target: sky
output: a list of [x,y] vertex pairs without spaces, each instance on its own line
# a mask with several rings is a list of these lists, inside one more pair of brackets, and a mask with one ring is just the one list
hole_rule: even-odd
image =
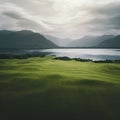
[[93,35],[114,34],[120,34],[120,0],[0,0],[0,30],[31,30],[36,32],[40,32],[42,34],[55,36],[59,38],[72,38],[72,39],[87,35]]

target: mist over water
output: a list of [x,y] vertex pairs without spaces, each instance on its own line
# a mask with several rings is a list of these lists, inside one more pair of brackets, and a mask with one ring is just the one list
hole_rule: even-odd
[[12,49],[6,50],[6,49],[4,50],[0,50],[0,54],[5,54],[20,55],[30,54],[37,55],[53,55],[59,57],[68,56],[66,57],[75,58],[87,59],[96,60],[120,60],[120,49],[39,49],[23,50],[16,50]]
[[66,56],[72,58],[80,58],[85,59],[100,60],[107,60],[105,59],[114,60],[120,60],[120,49],[45,49],[41,50],[34,50],[30,52],[40,52],[45,53],[49,55],[54,55],[59,56],[63,57],[61,56]]
[[107,60],[105,59],[114,60],[120,60],[120,49],[44,49],[42,50],[28,50],[29,53],[40,53],[48,55],[54,55],[60,57],[66,56],[72,58],[80,58],[85,59],[100,60]]

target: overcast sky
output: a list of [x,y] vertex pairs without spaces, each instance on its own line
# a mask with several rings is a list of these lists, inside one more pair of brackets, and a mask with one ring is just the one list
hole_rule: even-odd
[[75,38],[86,35],[107,34],[119,34],[120,32],[120,0],[0,0],[0,28],[1,30],[5,29],[10,30],[20,30],[24,29],[31,30],[39,32],[43,34],[53,35],[57,37],[68,38]]

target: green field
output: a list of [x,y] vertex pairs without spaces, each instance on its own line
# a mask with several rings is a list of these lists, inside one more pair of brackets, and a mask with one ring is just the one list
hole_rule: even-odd
[[38,57],[34,58],[24,59],[1,59],[0,62],[0,115],[0,120],[120,120],[120,63],[103,63],[85,62],[81,62],[72,60],[68,61],[60,60],[54,60],[53,57],[44,57],[42,58]]

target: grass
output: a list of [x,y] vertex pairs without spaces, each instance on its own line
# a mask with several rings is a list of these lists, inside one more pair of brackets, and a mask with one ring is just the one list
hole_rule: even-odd
[[37,57],[26,59],[1,59],[0,62],[0,108],[1,112],[0,119],[3,120],[120,120],[120,63],[103,63],[85,62],[81,62],[73,60],[69,61],[59,60],[55,60],[51,57],[42,57],[44,58]]

